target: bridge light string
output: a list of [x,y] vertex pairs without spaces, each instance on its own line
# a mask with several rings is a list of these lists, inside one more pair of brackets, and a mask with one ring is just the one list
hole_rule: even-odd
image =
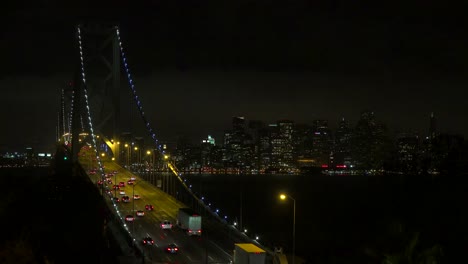
[[[87,109],[88,123],[90,129],[93,146],[101,175],[101,180],[104,180],[105,176],[104,169],[101,159],[97,150],[96,136],[94,133],[89,105],[85,73],[84,61],[80,27],[78,26],[77,30],[78,34],[80,54],[81,70],[83,86],[86,108]],[[116,211],[121,220],[124,224],[125,228],[130,235],[130,231],[125,223],[121,213],[118,209]],[[116,201],[112,199],[113,206],[117,208]]]
[[[141,116],[146,127],[158,150],[164,155],[165,153],[160,144],[159,144],[153,129],[147,119],[143,110],[142,104],[137,94],[134,83],[129,67],[125,52],[124,51],[123,46],[120,35],[119,26],[115,26],[116,33],[125,72],[128,80],[129,86],[133,94],[133,97]],[[178,172],[174,164],[169,161],[167,161],[168,166],[173,173],[184,187],[200,205],[204,205],[206,209],[204,201],[196,196],[191,189],[191,184],[189,188],[186,183],[186,179],[183,180],[181,177],[182,174]],[[214,212],[209,206],[208,208],[212,215],[222,222],[226,222],[227,216],[224,217],[224,219],[219,216],[217,212]]]
[[[94,132],[91,115],[88,98],[88,94],[87,89],[84,62],[83,50],[82,43],[80,25],[77,29],[78,33],[78,37],[80,56],[81,67],[81,71],[85,101],[87,113],[89,129],[90,129],[93,146],[97,162],[98,162],[99,170],[101,174],[101,180],[105,180],[105,174],[103,165],[99,154],[97,149],[96,136]],[[117,209],[116,211],[121,220],[124,224],[123,225],[129,234],[133,236],[125,223],[120,211]],[[117,207],[116,203],[114,199],[112,199],[112,204],[113,202],[114,207]]]
[[77,27],[80,56],[81,67],[81,71],[85,101],[88,119],[88,124],[90,128],[91,136],[93,144],[93,148],[95,152],[96,156],[96,157],[101,175],[101,180],[104,179],[105,175],[103,165],[99,156],[97,148],[96,137],[94,133],[92,122],[90,109],[89,106],[87,89],[85,72],[84,61],[82,42],[80,26]]
[[85,129],[84,128],[83,117],[84,116],[80,115],[81,125],[82,131],[83,133]]
[[[147,119],[143,110],[142,104],[137,94],[133,80],[130,71],[125,53],[123,47],[120,35],[119,27],[116,27],[117,40],[119,44],[120,51],[125,71],[129,84],[133,94],[134,100],[136,103],[144,123],[159,152],[164,155],[165,153],[160,144],[159,144],[153,129]],[[181,178],[181,173],[178,173],[177,169],[176,169],[175,165],[167,161],[168,165],[170,169],[182,184],[185,188],[194,198],[198,200],[199,203],[202,203],[200,199],[193,194],[191,188],[189,188]]]
[[68,117],[68,135],[69,135],[67,139],[68,140],[70,141],[71,135],[71,131],[72,123],[71,125],[72,119],[72,115],[74,107],[74,91],[72,91],[72,98],[71,102],[70,111]]
[[66,127],[65,116],[66,115],[65,108],[64,90],[62,87],[62,115],[63,131],[63,135],[60,135],[60,139],[61,138],[65,135],[66,131]]

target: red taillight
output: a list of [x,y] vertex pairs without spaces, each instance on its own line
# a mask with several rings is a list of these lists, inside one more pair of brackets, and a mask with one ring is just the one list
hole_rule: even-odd
[[146,241],[145,240],[142,242],[146,244]]
[[177,248],[173,249],[176,251],[179,249]]
[[201,233],[201,230],[198,230],[198,233]]

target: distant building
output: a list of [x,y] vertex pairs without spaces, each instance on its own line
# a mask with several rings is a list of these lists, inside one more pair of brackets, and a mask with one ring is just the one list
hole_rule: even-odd
[[311,138],[308,137],[311,135],[312,127],[306,124],[295,124],[293,134],[292,145],[293,143],[293,158],[297,167],[299,168],[312,167],[317,166],[316,162],[312,158],[311,154],[312,145]]
[[339,164],[344,165],[349,168],[352,165],[351,148],[352,131],[350,127],[349,122],[342,118],[338,126],[337,130],[335,134],[334,160],[335,164]]
[[260,171],[264,171],[268,169],[270,167],[272,160],[271,154],[272,154],[271,133],[270,129],[266,128],[264,128],[259,131],[259,148],[258,153],[259,165],[259,169]]
[[311,156],[315,161],[316,159],[317,165],[328,164],[330,156],[332,143],[332,137],[331,132],[328,126],[328,120],[314,120],[312,127],[311,135],[310,135],[312,143]]
[[409,173],[417,173],[419,168],[420,154],[420,150],[419,137],[415,134],[400,134],[397,139],[396,145],[397,151],[397,156],[398,168],[400,172]]
[[234,135],[244,134],[246,127],[246,121],[244,117],[232,117],[232,130]]
[[383,169],[384,161],[386,156],[390,151],[391,142],[389,140],[386,127],[382,123],[377,123],[374,116],[374,112],[370,111],[363,111],[354,129],[351,148],[353,161],[358,169],[369,172],[371,171],[375,172]]

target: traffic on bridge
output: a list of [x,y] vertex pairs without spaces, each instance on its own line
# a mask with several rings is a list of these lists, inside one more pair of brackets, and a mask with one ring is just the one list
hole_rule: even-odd
[[[135,247],[141,248],[147,259],[155,263],[161,262],[182,263],[232,263],[232,249],[223,248],[212,241],[210,233],[212,232],[208,226],[208,232],[202,228],[201,235],[190,236],[177,225],[177,215],[180,208],[186,208],[187,206],[178,201],[173,197],[112,161],[103,161],[106,177],[104,181],[100,177],[94,161],[88,158],[90,149],[84,148],[80,154],[80,162],[86,170],[92,182],[96,183],[96,188],[102,188],[105,197],[109,205],[115,209],[114,214],[121,216],[121,223],[135,239]],[[176,246],[177,250],[170,249],[171,245]],[[203,227],[207,226],[207,221],[203,221]],[[127,197],[127,201],[123,201],[123,197]],[[233,248],[235,242],[230,242]]]

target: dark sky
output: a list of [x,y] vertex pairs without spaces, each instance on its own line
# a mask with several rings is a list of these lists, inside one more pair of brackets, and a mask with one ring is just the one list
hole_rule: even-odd
[[61,88],[71,79],[78,62],[74,24],[81,20],[97,18],[116,21],[120,24],[122,37],[136,85],[149,119],[161,138],[184,134],[199,136],[210,133],[216,135],[229,128],[231,116],[238,115],[270,122],[285,118],[304,123],[320,118],[327,119],[333,127],[342,116],[355,122],[363,109],[373,109],[377,117],[394,131],[413,130],[425,134],[428,124],[428,115],[432,110],[436,113],[441,131],[468,135],[466,96],[468,59],[468,43],[464,13],[466,7],[440,1],[367,1],[188,1],[110,1],[106,2],[82,1],[66,5],[57,1],[26,1],[8,5],[2,9],[0,39],[0,120],[3,128],[0,133],[0,150],[23,147],[27,145],[43,148],[53,143]]

